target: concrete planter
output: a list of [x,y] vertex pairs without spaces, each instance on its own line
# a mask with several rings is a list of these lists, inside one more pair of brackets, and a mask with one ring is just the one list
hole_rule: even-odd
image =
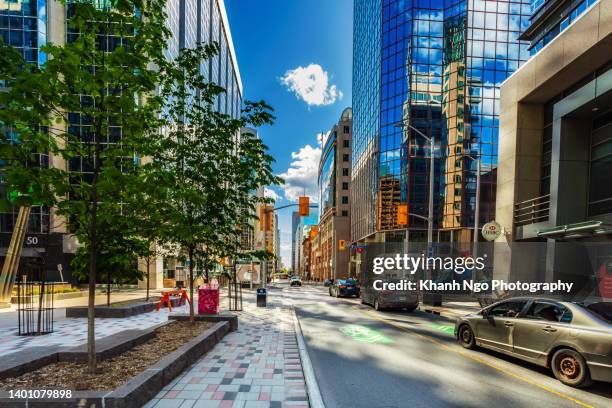
[[[71,398],[65,399],[27,399],[27,407],[53,408],[76,407],[99,408],[135,408],[140,407],[146,403],[185,369],[195,362],[214,347],[231,329],[230,323],[226,321],[220,321],[193,339],[161,359],[156,363],[113,391],[74,391]],[[52,355],[45,355],[41,350],[41,355],[35,356],[38,363],[28,362],[22,365],[21,369],[29,371],[54,361],[66,361],[61,359],[72,358],[82,359],[74,355],[80,352],[74,350],[57,352]],[[9,391],[0,391],[0,406],[8,408],[21,408],[26,406],[26,399],[9,399]],[[7,372],[0,365],[0,377]],[[122,344],[115,344],[114,352],[121,348]],[[130,341],[134,341],[133,335]]]
[[[147,302],[143,301],[142,303],[136,303],[122,307],[111,307],[99,305],[95,307],[95,317],[104,318],[122,318],[140,314],[150,312],[156,309],[158,301],[152,302],[151,301]],[[75,318],[87,317],[87,306],[79,306],[77,307],[70,307],[66,308],[66,317],[77,317]],[[180,297],[171,297],[172,307],[176,307],[179,305]]]

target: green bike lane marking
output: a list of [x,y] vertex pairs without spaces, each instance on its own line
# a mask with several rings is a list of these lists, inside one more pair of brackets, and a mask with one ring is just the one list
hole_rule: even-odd
[[351,338],[356,341],[367,343],[384,344],[391,344],[395,342],[392,339],[384,335],[378,331],[365,326],[350,324],[352,325],[347,325],[340,328],[340,332],[346,336]]
[[427,326],[438,331],[440,331],[453,335],[454,333],[454,325],[431,324],[430,324]]

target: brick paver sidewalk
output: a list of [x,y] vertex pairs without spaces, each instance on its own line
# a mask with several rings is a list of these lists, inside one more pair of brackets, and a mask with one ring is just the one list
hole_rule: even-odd
[[239,313],[239,330],[229,334],[212,350],[185,372],[166,387],[144,407],[167,408],[279,408],[283,407],[304,408],[309,407],[303,372],[295,335],[293,320],[293,310],[276,302],[271,303],[265,308],[257,308],[251,303],[245,302],[245,311]]

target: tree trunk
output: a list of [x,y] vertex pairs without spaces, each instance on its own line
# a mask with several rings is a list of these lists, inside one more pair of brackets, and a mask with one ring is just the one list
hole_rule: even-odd
[[146,275],[147,279],[146,288],[146,301],[149,301],[150,291],[150,257],[148,257],[146,258],[147,266],[147,270]]
[[91,240],[89,266],[88,299],[88,332],[87,339],[88,361],[88,369],[91,374],[95,373],[97,366],[95,348],[95,294],[97,250],[97,191],[96,184],[97,174],[94,172],[94,181],[92,184],[92,206],[90,224],[90,234]]
[[193,325],[194,321],[194,306],[193,302],[194,294],[194,290],[193,286],[194,284],[193,267],[194,269],[193,260],[193,252],[194,252],[193,248],[189,248],[189,271],[190,293],[190,321]]
[[111,280],[111,276],[110,269],[107,273],[107,306],[110,307],[110,299],[111,295],[110,294]]

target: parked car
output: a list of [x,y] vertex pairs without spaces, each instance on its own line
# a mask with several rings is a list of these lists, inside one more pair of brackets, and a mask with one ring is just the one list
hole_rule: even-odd
[[299,276],[295,275],[295,276],[290,277],[290,286],[301,286],[302,284],[301,279]]
[[329,288],[329,296],[342,297],[352,296],[359,297],[360,291],[360,286],[355,279],[339,279],[332,284]]
[[323,283],[325,287],[327,287],[332,286],[334,281],[332,280],[334,279],[325,279],[324,283]]
[[[375,310],[392,309],[400,310],[404,309],[411,312],[418,308],[420,300],[419,292],[415,291],[405,290],[377,290],[371,285],[367,285],[360,291],[361,303],[372,305]],[[399,279],[385,279],[385,282],[399,282]]]
[[555,377],[564,384],[576,387],[586,387],[594,380],[612,382],[612,303],[604,302],[586,306],[576,303],[536,297],[520,297],[507,299],[493,304],[478,312],[458,318],[455,327],[455,335],[463,346],[470,349],[478,346],[516,357],[541,366],[551,368]]

